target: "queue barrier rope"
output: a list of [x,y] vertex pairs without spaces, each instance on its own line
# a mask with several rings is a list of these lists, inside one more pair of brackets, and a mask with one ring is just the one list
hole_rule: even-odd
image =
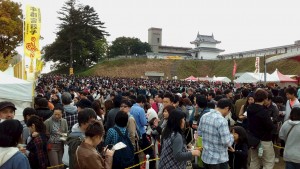
[[47,167],[47,169],[57,168],[60,167],[64,167],[64,164],[59,164],[59,165]]
[[155,158],[153,159],[146,160],[134,165],[127,168],[124,169],[130,169],[138,166],[144,163],[158,160],[161,158]]
[[283,149],[285,148],[277,145],[273,145],[274,147],[279,149]]
[[134,154],[138,154],[144,151],[145,150],[146,150],[153,146],[153,144],[152,144],[147,147],[134,153]]

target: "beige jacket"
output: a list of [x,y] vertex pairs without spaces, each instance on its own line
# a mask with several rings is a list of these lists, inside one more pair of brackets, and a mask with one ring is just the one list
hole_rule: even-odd
[[127,129],[129,134],[129,138],[133,146],[136,147],[136,134],[137,132],[136,128],[137,124],[136,126],[136,122],[134,118],[135,117],[129,116],[129,117],[127,125]]
[[105,159],[103,159],[94,147],[84,142],[82,142],[80,146],[78,148],[76,152],[76,157],[75,155],[76,160],[75,169],[111,169],[112,167],[113,156],[106,156]]

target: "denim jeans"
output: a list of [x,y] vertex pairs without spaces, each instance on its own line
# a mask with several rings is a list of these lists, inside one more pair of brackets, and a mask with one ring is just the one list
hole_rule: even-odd
[[300,167],[300,163],[298,163],[290,162],[286,161],[286,169],[299,169]]
[[207,169],[228,169],[228,164],[226,161],[225,163],[215,164],[208,164],[204,163],[204,168]]

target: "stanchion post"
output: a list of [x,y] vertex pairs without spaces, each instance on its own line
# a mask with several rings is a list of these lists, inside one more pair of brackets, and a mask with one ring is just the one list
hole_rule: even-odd
[[146,168],[144,169],[149,169],[149,159],[150,157],[147,153],[146,158]]
[[[156,140],[154,141],[155,153],[155,157],[156,159],[160,156],[157,155],[159,155],[158,150],[158,141]],[[159,165],[159,160],[156,160],[156,168],[158,169]]]

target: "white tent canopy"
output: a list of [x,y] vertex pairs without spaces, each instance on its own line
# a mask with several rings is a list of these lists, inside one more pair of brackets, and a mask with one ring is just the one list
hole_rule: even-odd
[[213,82],[221,82],[230,83],[231,81],[229,78],[225,77],[215,77],[215,75],[212,79]]
[[13,77],[5,74],[6,73],[0,72],[0,101],[9,101],[15,104],[17,109],[16,112],[16,119],[22,119],[22,113],[24,108],[32,106],[33,84],[30,82]]
[[[264,73],[253,73],[247,72],[245,73],[235,80],[233,81],[236,83],[251,83],[264,82]],[[270,74],[267,73],[267,81],[272,81],[271,77],[272,78],[271,76],[270,78]]]

